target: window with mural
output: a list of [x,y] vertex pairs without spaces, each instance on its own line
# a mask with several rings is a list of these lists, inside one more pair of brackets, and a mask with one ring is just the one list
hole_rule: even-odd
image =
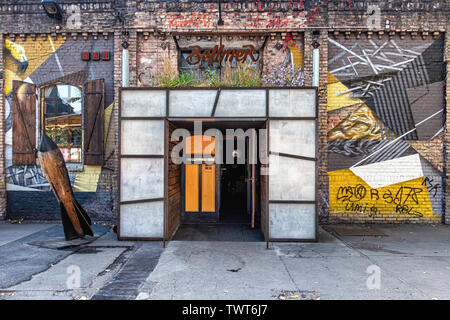
[[66,162],[81,162],[82,134],[82,92],[80,87],[65,84],[58,84],[45,87],[41,91],[42,103],[43,127],[44,131],[59,147]]

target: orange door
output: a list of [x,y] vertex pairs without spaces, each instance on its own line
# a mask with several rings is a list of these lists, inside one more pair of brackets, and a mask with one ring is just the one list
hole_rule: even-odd
[[[215,212],[215,164],[186,164],[185,169],[185,212]],[[186,139],[186,154],[198,157],[206,156],[208,159],[215,154],[215,142],[214,137],[208,137],[199,135],[201,136],[193,136]],[[201,183],[200,180],[200,172],[201,174]]]
[[215,165],[202,164],[202,212],[215,212]]
[[185,167],[185,212],[199,212],[199,165],[195,164],[186,164]]

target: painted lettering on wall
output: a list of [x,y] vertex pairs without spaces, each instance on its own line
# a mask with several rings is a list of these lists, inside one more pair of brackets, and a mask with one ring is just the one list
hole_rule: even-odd
[[336,195],[337,202],[340,202],[345,205],[345,210],[351,212],[358,212],[363,214],[367,214],[371,217],[380,212],[379,206],[394,205],[396,213],[409,215],[417,217],[423,217],[423,214],[418,207],[420,204],[420,194],[427,191],[426,188],[420,188],[408,186],[400,186],[396,188],[390,188],[382,190],[372,189],[367,188],[361,184],[350,186],[340,186]]
[[214,18],[210,15],[208,15],[200,13],[193,13],[193,14],[186,16],[181,16],[183,15],[176,16],[169,20],[169,28],[186,27],[194,27],[198,28],[202,27],[205,28],[209,28],[214,26],[212,22]]
[[81,59],[84,61],[91,61],[89,60],[98,61],[102,60],[104,61],[108,61],[111,59],[111,55],[110,52],[104,51],[106,52],[82,52],[81,55]]
[[203,49],[199,46],[192,46],[188,47],[193,50],[190,55],[186,58],[186,62],[191,65],[195,65],[201,62],[219,63],[220,62],[231,62],[234,60],[241,63],[246,62],[248,57],[254,62],[258,60],[258,56],[255,57],[255,47],[249,43],[248,45],[244,45],[241,49],[230,48],[226,49],[223,45],[215,45],[212,50],[207,49]]
[[355,215],[368,218],[382,218],[387,217],[396,219],[439,218],[438,212],[433,212],[432,201],[435,189],[436,195],[440,196],[441,192],[440,187],[433,179],[438,179],[433,177],[422,177],[406,181],[377,188],[373,188],[366,183],[363,179],[354,174],[349,170],[345,169],[327,173],[330,178],[329,201],[329,211],[331,216],[338,214],[351,215]]

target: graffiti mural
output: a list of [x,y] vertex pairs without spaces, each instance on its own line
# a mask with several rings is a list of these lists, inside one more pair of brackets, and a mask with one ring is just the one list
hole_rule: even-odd
[[443,36],[433,38],[391,37],[387,35],[371,39],[329,38],[328,85],[328,174],[330,179],[329,196],[329,216],[344,217],[360,217],[392,220],[429,219],[439,221],[442,213],[444,192],[442,187],[443,153],[442,137],[444,122],[444,81]]
[[[17,166],[12,164],[13,127],[12,129],[13,81],[17,80],[36,85],[37,92],[36,111],[36,137],[40,137],[39,132],[42,128],[40,106],[42,105],[43,87],[53,84],[66,84],[80,88],[88,81],[96,79],[105,79],[105,150],[105,159],[107,152],[112,152],[107,139],[111,136],[110,118],[113,107],[113,58],[108,61],[84,61],[80,58],[83,52],[114,52],[112,39],[101,38],[88,40],[68,38],[57,37],[5,39],[4,46],[5,54],[5,122],[6,126],[5,141],[5,152],[7,187],[7,191],[49,191],[50,187],[39,165]],[[82,165],[84,163],[73,163],[68,166],[71,183],[76,191],[95,192],[100,181],[103,168],[99,166]],[[61,98],[63,104],[67,105],[74,104]],[[39,145],[36,138],[35,145]]]

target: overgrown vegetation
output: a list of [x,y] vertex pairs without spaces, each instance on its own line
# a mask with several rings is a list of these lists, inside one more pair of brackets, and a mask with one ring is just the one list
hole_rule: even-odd
[[267,86],[290,87],[297,87],[304,86],[305,82],[305,76],[300,67],[296,70],[290,65],[285,64],[278,68],[273,68],[271,73],[268,74],[263,80],[263,85]]
[[158,71],[149,84],[150,86],[169,87],[248,87],[271,86],[286,86],[295,87],[304,85],[305,77],[300,67],[294,71],[290,65],[272,69],[272,72],[263,78],[258,68],[252,65],[246,64],[239,64],[233,68],[229,62],[224,66],[220,75],[217,70],[201,70],[195,67],[192,71],[186,72],[180,72],[172,65],[167,57],[165,57],[162,70]]

